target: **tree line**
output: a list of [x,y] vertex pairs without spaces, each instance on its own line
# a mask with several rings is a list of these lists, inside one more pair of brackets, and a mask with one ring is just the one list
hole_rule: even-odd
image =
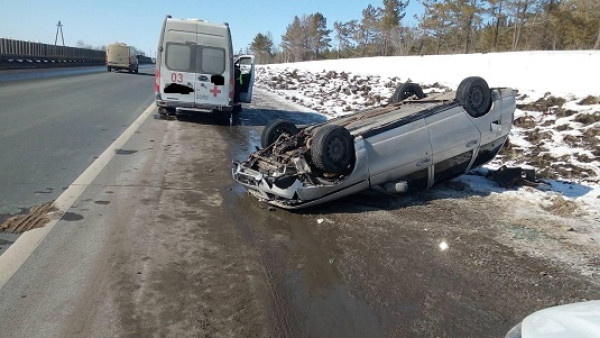
[[416,24],[410,27],[403,24],[409,0],[383,0],[379,6],[369,5],[363,9],[360,18],[344,22],[336,21],[329,28],[326,18],[319,12],[307,15],[295,16],[281,37],[281,43],[276,46],[270,33],[258,33],[248,48],[256,55],[257,63],[275,63],[352,57],[400,55],[419,55],[538,50],[559,50],[600,49],[600,0],[418,0],[424,7],[423,13],[414,17]]

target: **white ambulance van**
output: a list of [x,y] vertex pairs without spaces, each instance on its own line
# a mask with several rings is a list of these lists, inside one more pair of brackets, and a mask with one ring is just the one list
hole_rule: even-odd
[[[241,86],[236,84],[240,77],[235,69],[231,36],[228,24],[216,24],[196,19],[177,19],[167,16],[163,24],[159,40],[155,76],[155,100],[161,114],[173,114],[179,109],[222,114],[227,114],[241,110],[241,102],[250,102],[254,75],[254,68],[252,63],[250,74],[245,76],[248,80],[247,85],[243,85],[243,77]],[[236,93],[236,87],[245,92]]]

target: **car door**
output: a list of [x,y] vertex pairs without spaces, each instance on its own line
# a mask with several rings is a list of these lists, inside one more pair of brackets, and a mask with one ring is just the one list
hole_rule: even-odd
[[242,55],[238,57],[235,63],[235,67],[239,67],[240,74],[239,78],[236,78],[236,81],[239,81],[240,98],[240,102],[250,103],[252,96],[252,91],[255,74],[255,57],[252,55]]
[[431,140],[433,155],[433,162],[434,166],[433,179],[430,184],[434,184],[460,175],[466,172],[468,168],[474,153],[480,144],[481,134],[469,116],[462,108],[457,106],[434,114],[425,118]]
[[[432,163],[432,148],[428,128],[423,118],[409,123],[365,138],[365,146],[368,156],[370,178],[370,182],[372,186],[390,182],[404,180],[408,176],[413,177],[417,181],[425,183],[423,187],[418,187],[413,184],[408,189],[427,187],[428,168]],[[419,176],[420,180],[416,179]]]

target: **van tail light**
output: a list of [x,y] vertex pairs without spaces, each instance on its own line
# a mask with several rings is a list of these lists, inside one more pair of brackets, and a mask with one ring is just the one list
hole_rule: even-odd
[[155,93],[159,93],[160,83],[160,73],[158,68],[155,68],[155,76],[154,91]]

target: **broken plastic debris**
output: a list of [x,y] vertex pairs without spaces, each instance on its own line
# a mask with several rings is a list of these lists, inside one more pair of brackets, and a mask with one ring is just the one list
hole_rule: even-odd
[[320,218],[321,219],[317,219],[317,223],[320,224],[322,224],[324,221],[324,219]]

